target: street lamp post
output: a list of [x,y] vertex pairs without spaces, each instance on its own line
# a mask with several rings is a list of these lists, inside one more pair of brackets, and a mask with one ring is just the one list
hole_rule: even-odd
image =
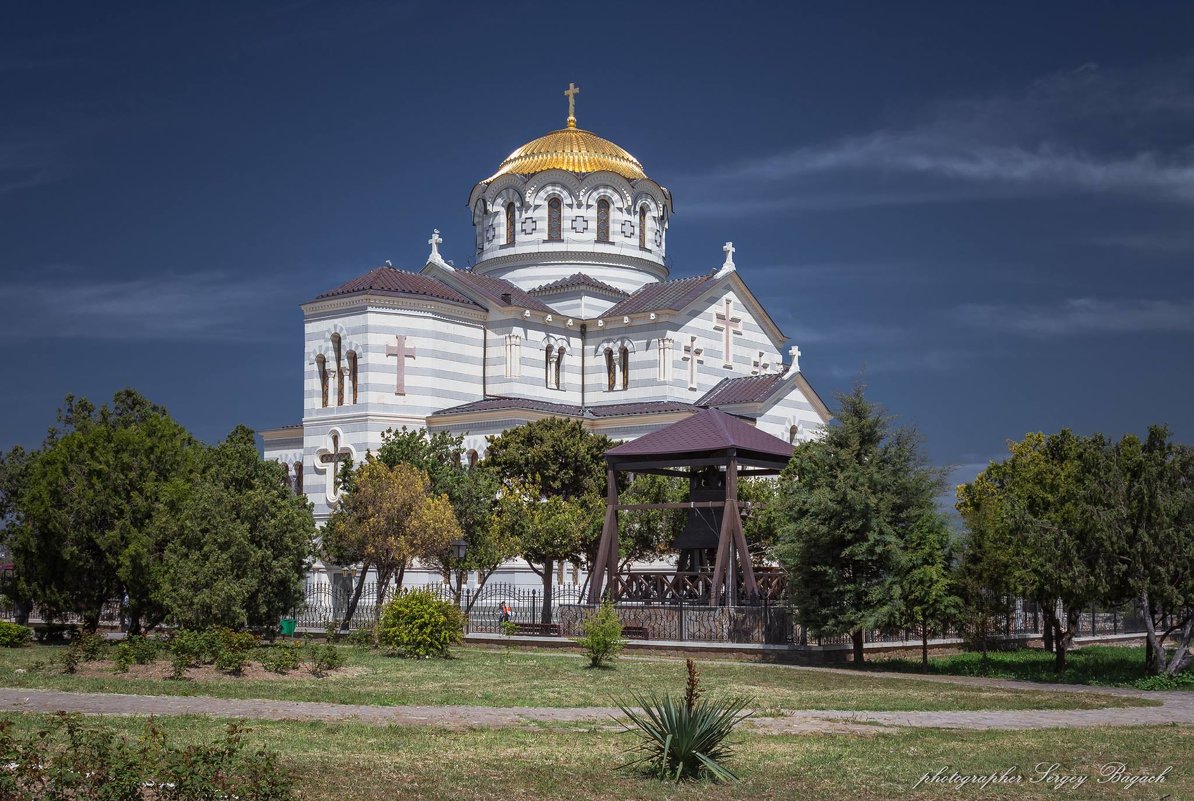
[[462,595],[463,589],[463,578],[464,570],[463,563],[467,553],[468,545],[467,541],[463,539],[458,539],[451,542],[450,546],[452,551],[452,555],[457,565],[457,596],[458,602]]

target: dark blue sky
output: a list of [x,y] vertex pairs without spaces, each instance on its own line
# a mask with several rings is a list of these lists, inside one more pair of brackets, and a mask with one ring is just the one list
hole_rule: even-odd
[[413,270],[422,265],[432,227],[443,230],[445,256],[463,265],[472,254],[467,193],[515,147],[563,123],[567,82],[580,84],[579,123],[629,149],[676,198],[668,246],[674,277],[717,267],[723,241],[733,239],[740,272],[803,351],[802,368],[826,398],[863,376],[874,398],[924,432],[932,456],[964,477],[1026,431],[1067,426],[1116,434],[1167,421],[1185,441],[1193,440],[1194,336],[1194,3],[1081,3],[636,4],[260,3],[5,3],[0,9],[0,285],[7,357],[0,392],[0,445],[37,444],[68,391],[102,400],[130,384],[163,404],[202,438],[217,439],[240,421],[259,429],[300,419],[301,301],[387,260]]

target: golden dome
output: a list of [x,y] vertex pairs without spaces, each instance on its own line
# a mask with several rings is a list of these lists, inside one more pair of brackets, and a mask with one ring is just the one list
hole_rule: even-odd
[[574,127],[574,123],[570,118],[569,127],[551,132],[518,148],[504,160],[495,174],[486,180],[486,184],[504,174],[531,174],[550,169],[560,169],[577,173],[589,173],[599,171],[610,171],[630,180],[646,178],[640,162],[621,147],[588,131]]

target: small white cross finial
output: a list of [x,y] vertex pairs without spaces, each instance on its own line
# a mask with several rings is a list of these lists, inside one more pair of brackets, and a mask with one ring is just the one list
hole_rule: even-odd
[[722,276],[737,269],[733,260],[733,254],[736,250],[732,242],[727,241],[723,247],[723,250],[726,254],[724,263],[717,272],[718,277]]
[[788,350],[791,357],[791,362],[786,373],[790,375],[794,373],[800,372],[799,359],[801,355],[801,351],[799,347],[794,345]]
[[433,236],[427,241],[431,246],[431,258],[435,259],[439,258],[438,245],[442,243],[442,238],[440,237],[440,233],[438,229],[433,229]]

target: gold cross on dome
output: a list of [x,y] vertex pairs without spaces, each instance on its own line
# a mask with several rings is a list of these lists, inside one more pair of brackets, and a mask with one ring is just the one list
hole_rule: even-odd
[[580,93],[580,89],[570,82],[568,89],[563,93],[568,97],[569,109],[567,121],[568,128],[576,128],[575,107],[575,95]]

